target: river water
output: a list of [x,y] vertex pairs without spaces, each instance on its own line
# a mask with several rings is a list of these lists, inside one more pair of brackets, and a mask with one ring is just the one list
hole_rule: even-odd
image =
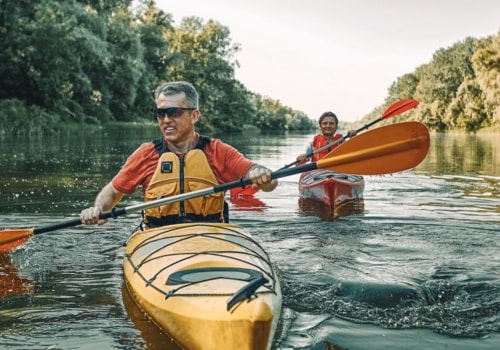
[[[270,193],[259,192],[253,198],[230,202],[231,221],[242,226],[256,238],[270,255],[280,274],[283,292],[283,310],[280,327],[274,343],[274,349],[496,349],[500,343],[500,139],[497,135],[432,135],[428,156],[417,168],[397,174],[365,177],[364,199],[353,211],[336,218],[326,218],[319,212],[298,206],[297,175],[281,179],[278,188]],[[138,221],[139,214],[131,214],[99,227],[81,226],[42,234],[32,238],[10,255],[0,255],[0,349],[176,349],[175,345],[138,310],[123,289],[122,257],[125,240]],[[66,137],[19,139],[0,138],[0,229],[51,225],[76,217],[81,209],[91,204],[98,191],[113,175],[138,144],[157,135],[154,131],[109,130],[99,133]],[[219,136],[249,156],[275,170],[289,163],[301,152],[312,135],[276,135]],[[137,194],[124,199],[122,206],[137,203],[141,198]]]

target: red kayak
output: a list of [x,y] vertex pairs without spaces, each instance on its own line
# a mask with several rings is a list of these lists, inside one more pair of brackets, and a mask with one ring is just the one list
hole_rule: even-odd
[[316,202],[329,209],[333,215],[337,209],[349,203],[363,199],[364,183],[364,179],[362,176],[342,173],[321,169],[315,169],[302,174],[299,181],[299,193],[301,201]]

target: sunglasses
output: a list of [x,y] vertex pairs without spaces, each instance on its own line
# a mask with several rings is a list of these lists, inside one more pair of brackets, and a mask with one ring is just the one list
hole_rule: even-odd
[[156,117],[159,118],[163,118],[166,116],[170,118],[175,118],[179,117],[187,110],[196,110],[197,108],[174,107],[173,107],[168,107],[170,108],[157,108],[156,111]]

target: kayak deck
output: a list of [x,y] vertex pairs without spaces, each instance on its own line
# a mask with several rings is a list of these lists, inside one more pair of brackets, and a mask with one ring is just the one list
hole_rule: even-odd
[[325,220],[331,220],[341,216],[345,216],[355,214],[361,214],[364,210],[363,196],[364,186],[364,178],[359,175],[346,174],[324,169],[315,169],[302,174],[299,181],[299,206],[305,214],[316,214]]
[[350,200],[358,199],[362,198],[364,189],[364,178],[358,175],[346,174],[324,169],[315,169],[302,174],[299,181],[299,191],[300,197],[314,199],[322,202],[333,207],[343,202]]
[[134,233],[130,238],[125,250],[124,261],[124,272],[126,284],[134,300],[149,316],[154,322],[181,346],[190,349],[270,349],[280,315],[282,299],[279,282],[268,255],[254,239],[237,225],[216,223],[194,223],[167,226]]

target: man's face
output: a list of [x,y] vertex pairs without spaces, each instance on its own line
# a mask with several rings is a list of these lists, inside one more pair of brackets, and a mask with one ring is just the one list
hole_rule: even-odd
[[[194,134],[194,125],[199,117],[199,110],[178,110],[172,109],[169,114],[167,113],[163,116],[158,116],[157,118],[160,129],[164,137],[168,142],[177,143],[181,143]],[[161,94],[156,101],[156,105],[157,109],[166,109],[174,107],[184,108],[188,108],[185,98],[185,93],[167,96]]]

